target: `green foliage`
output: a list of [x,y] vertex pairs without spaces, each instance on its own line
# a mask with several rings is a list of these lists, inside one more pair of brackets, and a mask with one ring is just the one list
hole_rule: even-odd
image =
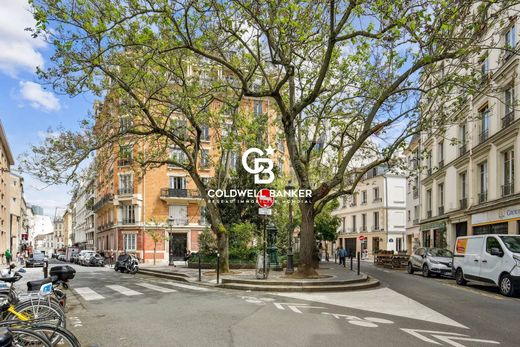
[[208,256],[214,253],[217,248],[217,245],[216,240],[214,235],[209,228],[206,228],[200,233],[199,238],[199,249],[200,253],[204,256]]
[[340,219],[336,216],[332,216],[331,212],[338,207],[339,203],[335,200],[328,203],[323,209],[315,218],[314,223],[314,229],[317,239],[325,241],[336,241],[338,232],[337,230],[341,223]]

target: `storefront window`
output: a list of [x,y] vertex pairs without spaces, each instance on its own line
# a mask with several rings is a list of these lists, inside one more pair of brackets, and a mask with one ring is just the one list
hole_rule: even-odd
[[422,232],[423,240],[423,247],[430,247],[431,241],[430,230],[426,230]]
[[442,248],[446,248],[447,247],[446,236],[446,229],[435,229],[434,232],[434,247]]
[[508,223],[498,223],[496,224],[491,224],[473,227],[473,233],[474,235],[495,234],[507,234],[508,232]]

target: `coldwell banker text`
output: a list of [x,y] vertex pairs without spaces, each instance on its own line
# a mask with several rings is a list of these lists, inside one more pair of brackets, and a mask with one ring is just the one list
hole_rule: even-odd
[[[259,190],[249,189],[231,189],[227,190],[217,189],[209,189],[208,194],[209,198],[214,199],[232,199],[230,200],[220,200],[220,202],[234,202],[236,198],[243,199],[252,199],[251,202],[254,203],[259,194]],[[304,200],[308,198],[312,197],[312,190],[306,189],[302,189],[289,191],[281,190],[269,189],[270,196],[276,198],[283,197],[300,199]],[[242,200],[242,202],[249,202],[246,200]]]

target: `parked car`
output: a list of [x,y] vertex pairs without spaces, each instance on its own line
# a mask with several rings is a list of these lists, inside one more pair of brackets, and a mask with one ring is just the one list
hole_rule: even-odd
[[415,270],[421,271],[424,277],[428,277],[432,274],[444,275],[451,276],[452,274],[453,253],[447,249],[439,248],[432,248],[420,247],[413,253],[408,262],[407,269],[408,273],[413,274]]
[[66,260],[66,256],[63,252],[63,254],[59,254],[57,258],[57,259],[61,261],[65,261]]
[[104,257],[99,254],[100,253],[95,253],[94,255],[90,257],[89,261],[89,265],[92,266],[103,266],[105,265],[105,261]]
[[31,255],[30,253],[28,260],[27,259],[26,266],[27,268],[39,266],[43,267],[46,260],[46,258],[44,254],[42,253],[32,253]]
[[78,262],[79,253],[75,253],[71,255],[70,262],[73,263],[77,264]]
[[87,266],[90,265],[90,257],[92,257],[97,252],[90,250],[81,250],[78,257],[78,263],[81,265]]
[[453,268],[454,274],[457,284],[464,285],[469,281],[475,281],[489,284],[493,284],[499,287],[500,293],[506,296],[514,296],[520,294],[520,235],[498,234],[496,235],[480,235],[460,237],[456,240]]

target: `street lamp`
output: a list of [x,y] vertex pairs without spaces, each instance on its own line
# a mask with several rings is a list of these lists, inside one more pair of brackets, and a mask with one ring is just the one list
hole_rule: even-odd
[[173,242],[171,242],[172,234],[173,233],[174,219],[170,218],[168,220],[168,225],[170,229],[169,242],[169,266],[175,266],[173,258],[173,252],[172,248]]
[[287,260],[286,275],[294,274],[293,261],[292,238],[293,230],[293,215],[292,204],[293,192],[295,187],[291,185],[291,179],[288,183],[284,190],[289,193],[289,212],[288,235],[288,239]]

